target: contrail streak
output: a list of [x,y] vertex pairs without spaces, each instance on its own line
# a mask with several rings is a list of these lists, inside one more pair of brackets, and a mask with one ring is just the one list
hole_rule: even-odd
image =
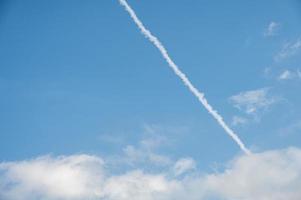
[[167,51],[163,45],[156,36],[153,35],[143,24],[137,16],[134,11],[127,2],[126,0],[119,0],[120,4],[125,7],[125,9],[138,27],[144,36],[154,44],[160,52],[170,67],[174,72],[182,81],[188,88],[198,99],[210,114],[216,119],[219,124],[226,132],[239,146],[243,152],[247,154],[251,154],[251,152],[244,144],[241,140],[235,133],[225,122],[220,114],[215,110],[213,108],[208,102],[204,96],[204,93],[200,92],[190,81],[187,77],[179,68],[174,62],[169,55]]

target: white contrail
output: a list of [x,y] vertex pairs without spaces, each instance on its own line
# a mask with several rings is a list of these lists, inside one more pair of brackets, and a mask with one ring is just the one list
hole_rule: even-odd
[[190,81],[187,77],[179,68],[170,57],[167,51],[158,38],[153,35],[143,24],[137,16],[134,11],[129,5],[126,0],[119,0],[120,4],[124,6],[126,10],[141,31],[143,35],[151,41],[158,49],[162,55],[174,72],[198,99],[207,110],[217,121],[220,125],[233,140],[238,144],[242,151],[243,151],[247,154],[251,154],[251,152],[244,144],[231,128],[225,123],[221,115],[219,115],[217,111],[213,109],[204,96],[204,93],[201,93]]

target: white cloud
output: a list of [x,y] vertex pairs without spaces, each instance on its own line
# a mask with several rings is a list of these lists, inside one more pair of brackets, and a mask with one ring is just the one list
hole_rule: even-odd
[[[168,134],[173,134],[173,136],[182,132],[187,132],[186,128],[180,126],[170,127],[155,125],[144,124],[142,132],[140,133],[141,137],[139,141],[133,140],[130,142],[133,144],[129,144],[122,148],[122,154],[111,156],[113,155],[109,156],[105,159],[110,160],[110,163],[114,163],[115,166],[119,166],[122,162],[123,167],[143,166],[147,165],[157,169],[158,168],[165,167],[172,164],[171,159],[165,155],[157,153],[164,147],[171,145],[176,141],[175,137],[168,137]],[[114,141],[114,138],[109,138],[108,142]],[[124,139],[122,143],[127,142]]]
[[284,71],[279,75],[278,80],[283,80],[292,79],[293,77],[293,73],[291,71],[287,70]]
[[147,163],[152,165],[161,166],[165,166],[170,164],[171,160],[166,156],[158,154],[149,149],[147,149],[143,147],[137,147],[130,145],[128,145],[123,149],[124,155],[123,157],[119,158],[122,162],[126,163],[132,166],[140,164],[144,164]]
[[229,169],[220,174],[214,175],[209,175],[207,178],[206,185],[211,189],[213,193],[217,193],[226,199],[233,199],[254,200],[252,199],[263,200],[269,199],[278,200],[296,200],[301,199],[301,153],[300,149],[290,148],[290,149],[274,151],[270,151],[250,156],[243,156],[233,161]]
[[[147,200],[168,199],[171,191],[175,190],[177,188],[178,184],[176,180],[168,179],[165,174],[147,174],[140,170],[134,170],[118,176],[112,176],[108,179],[104,188],[103,187],[105,196],[104,200]],[[167,198],[164,197],[167,196]]]
[[301,77],[301,72],[299,70],[295,71],[288,70],[285,70],[278,76],[278,80],[287,80],[296,79],[300,79]]
[[230,102],[232,102],[235,107],[243,111],[247,114],[254,114],[258,113],[258,111],[266,109],[271,105],[276,102],[276,98],[268,96],[268,93],[269,89],[267,88],[263,88],[261,89],[254,90],[242,92],[236,95],[230,97]]
[[176,176],[180,175],[186,172],[191,170],[196,169],[196,165],[195,161],[191,158],[183,158],[179,160],[174,164],[173,170]]
[[[123,173],[116,174],[111,172],[107,164],[99,157],[87,155],[78,155],[59,157],[53,157],[47,156],[25,161],[9,162],[4,162],[0,164],[0,199],[11,200],[36,200],[40,199],[51,200],[84,200],[88,199],[95,200],[181,200],[185,199],[194,200],[220,199],[227,200],[264,200],[268,199],[279,200],[301,200],[301,149],[295,148],[289,148],[282,150],[277,150],[238,156],[227,165],[226,169],[221,172],[210,173],[208,174],[200,171],[187,174],[183,176],[173,176],[169,173],[171,169],[168,168],[157,173],[147,173],[141,169],[129,170]],[[190,169],[194,167],[194,161],[187,159],[181,159],[173,165],[186,166],[181,168]]]
[[273,21],[271,22],[270,22],[268,26],[264,32],[264,36],[266,37],[270,37],[276,35],[276,34],[280,27],[280,23],[277,23]]
[[60,157],[54,158],[49,156],[39,157],[35,159],[17,162],[0,163],[0,199],[14,200],[37,199],[80,199],[91,198],[100,195],[101,191],[100,188],[102,184],[101,181],[103,178],[103,160],[97,157],[88,155],[74,155],[76,156]]
[[296,40],[295,42],[291,42],[285,43],[281,50],[274,58],[275,61],[280,61],[292,56],[296,55],[299,51],[301,48],[301,39]]

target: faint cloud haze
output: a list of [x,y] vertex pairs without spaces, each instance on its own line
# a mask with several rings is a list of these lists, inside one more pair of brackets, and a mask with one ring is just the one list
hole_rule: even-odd
[[278,23],[273,21],[271,22],[270,22],[268,26],[264,32],[264,36],[266,37],[270,37],[276,35],[280,28],[280,23]]
[[293,42],[287,42],[285,43],[280,51],[280,52],[277,53],[274,58],[275,61],[280,61],[286,59],[295,55],[300,52],[301,46],[301,40],[300,38]]
[[232,119],[232,125],[235,126],[246,124],[248,121],[249,120],[245,118],[240,116],[233,116]]
[[255,114],[261,111],[266,109],[270,106],[276,102],[276,98],[273,97],[268,95],[269,89],[270,88],[262,88],[260,89],[247,91],[241,92],[238,94],[230,97],[229,99],[233,106],[246,113],[247,114]]

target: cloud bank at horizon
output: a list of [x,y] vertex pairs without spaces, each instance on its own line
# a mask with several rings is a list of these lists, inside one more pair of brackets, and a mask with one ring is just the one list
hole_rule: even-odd
[[0,199],[11,200],[25,200],[29,199],[34,200],[42,199],[53,200],[66,200],[70,199],[79,200],[179,200],[187,199],[194,200],[217,199],[230,200],[234,199],[243,200],[264,200],[268,199],[279,200],[300,200],[301,196],[301,149],[297,148],[289,148],[281,150],[276,150],[238,156],[228,163],[226,168],[222,172],[206,173],[196,169],[194,160],[190,158],[183,158],[171,163],[159,172],[153,172],[145,171],[140,167],[127,170],[121,173],[113,173],[107,161],[97,156],[84,154],[67,156],[45,156],[39,157],[29,160],[10,162],[4,162],[0,164]]

